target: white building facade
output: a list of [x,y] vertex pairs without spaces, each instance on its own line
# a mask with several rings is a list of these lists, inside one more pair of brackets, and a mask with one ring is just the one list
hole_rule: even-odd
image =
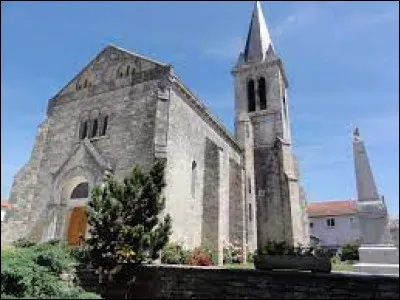
[[317,242],[322,247],[336,250],[346,244],[352,242],[358,243],[360,236],[359,219],[356,207],[356,202],[351,200],[346,200],[344,201],[330,201],[310,203],[307,206],[307,212],[309,217],[310,235],[311,239]]
[[6,201],[1,201],[1,221],[3,221],[5,217],[6,212],[9,206],[8,202]]

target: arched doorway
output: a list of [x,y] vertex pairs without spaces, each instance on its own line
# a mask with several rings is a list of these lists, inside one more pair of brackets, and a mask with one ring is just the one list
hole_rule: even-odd
[[86,208],[84,207],[74,207],[71,212],[69,222],[67,237],[68,244],[71,246],[77,246],[82,240],[85,237],[87,228],[87,217]]
[[87,203],[89,195],[89,185],[85,178],[81,177],[76,177],[66,184],[63,189],[63,193],[68,207],[66,218],[66,227],[65,234],[67,242],[71,246],[78,246],[83,240],[87,234]]

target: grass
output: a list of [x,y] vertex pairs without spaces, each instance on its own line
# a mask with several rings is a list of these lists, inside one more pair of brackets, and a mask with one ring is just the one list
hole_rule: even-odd
[[350,264],[342,262],[334,262],[336,263],[332,263],[332,271],[338,271],[349,272],[353,271],[353,264]]
[[[332,271],[350,272],[353,271],[353,265],[348,263],[342,262],[336,262],[332,263]],[[238,264],[230,263],[232,264],[224,264],[224,267],[230,269],[254,269],[254,263]]]
[[254,264],[252,263],[239,264],[235,263],[232,263],[228,264],[224,264],[225,269],[226,268],[233,269],[254,269]]

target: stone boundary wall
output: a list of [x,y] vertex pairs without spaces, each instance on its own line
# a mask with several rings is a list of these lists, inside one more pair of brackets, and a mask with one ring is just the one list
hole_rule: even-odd
[[265,271],[238,269],[229,269],[214,267],[198,267],[180,266],[152,265],[150,266],[125,266],[110,282],[99,285],[97,275],[91,270],[80,271],[78,274],[82,285],[86,290],[98,292],[108,299],[184,299],[267,299],[272,298],[285,299],[399,299],[399,277],[354,274],[346,273],[315,274],[308,272],[284,271]]

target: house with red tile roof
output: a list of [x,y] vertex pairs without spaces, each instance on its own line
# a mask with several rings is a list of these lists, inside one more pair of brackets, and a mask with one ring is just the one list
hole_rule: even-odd
[[1,221],[3,221],[7,210],[10,208],[10,205],[8,201],[6,201],[2,200],[1,203]]
[[316,241],[323,247],[331,249],[337,249],[350,242],[358,242],[360,235],[358,214],[357,213],[356,200],[342,200],[338,201],[311,202],[307,204],[307,212],[309,219],[309,228],[311,239]]

